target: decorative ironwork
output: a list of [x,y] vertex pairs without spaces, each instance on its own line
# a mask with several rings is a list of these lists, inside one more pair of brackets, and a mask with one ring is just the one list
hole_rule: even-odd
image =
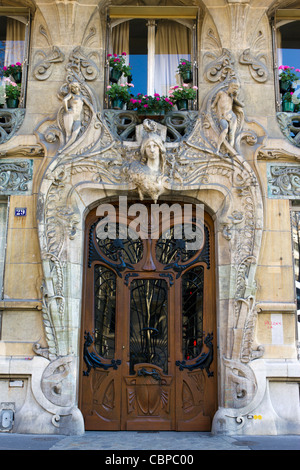
[[116,276],[114,272],[105,266],[99,265],[95,265],[94,270],[94,318],[95,340],[95,349],[100,356],[106,359],[111,359],[114,357],[115,349],[115,329],[116,307]]
[[160,279],[140,279],[132,281],[131,285],[130,334],[130,373],[134,374],[134,365],[140,363],[144,363],[156,365],[162,368],[166,374],[167,370],[168,348],[168,296],[167,281]]
[[138,376],[143,376],[145,377],[150,376],[152,377],[160,383],[161,382],[161,378],[157,370],[153,369],[151,371],[144,368],[140,369],[139,369],[137,373]]
[[[205,240],[203,248],[199,251],[197,256],[193,256],[198,252],[190,250],[187,253],[186,246],[186,240],[179,240],[171,239],[165,241],[165,249],[161,246],[162,252],[170,253],[165,259],[171,258],[174,262],[169,262],[164,268],[164,270],[172,269],[177,272],[176,279],[177,279],[181,276],[182,272],[199,262],[205,262],[209,270],[210,268],[210,251],[209,232],[207,227],[205,225],[204,229],[205,235]],[[185,263],[184,262],[187,256],[189,256],[190,261]],[[190,255],[186,254],[190,252]]]
[[214,372],[210,370],[210,366],[213,360],[213,333],[208,333],[203,343],[208,347],[209,351],[207,353],[203,353],[198,357],[196,361],[190,364],[185,361],[176,361],[176,366],[178,366],[180,370],[186,369],[190,371],[197,369],[201,369],[201,370],[205,369],[208,377],[214,377]]
[[201,353],[203,345],[203,312],[204,278],[204,266],[196,266],[186,272],[182,277],[182,337],[183,359],[188,360],[195,359]]
[[126,269],[133,269],[132,262],[136,263],[142,255],[142,243],[140,239],[136,240],[132,240],[129,238],[125,239],[117,238],[112,240],[108,238],[104,240],[97,239],[96,228],[101,218],[99,218],[91,227],[89,233],[89,244],[88,267],[91,267],[93,261],[101,261],[115,270],[120,277],[122,277],[121,272]]
[[102,368],[107,371],[111,367],[116,370],[121,363],[121,360],[112,359],[110,363],[106,363],[102,362],[102,358],[95,353],[89,351],[89,347],[93,344],[94,340],[90,333],[85,331],[85,337],[84,335],[85,340],[84,347],[84,360],[87,366],[87,370],[82,372],[84,376],[89,376],[91,369]]

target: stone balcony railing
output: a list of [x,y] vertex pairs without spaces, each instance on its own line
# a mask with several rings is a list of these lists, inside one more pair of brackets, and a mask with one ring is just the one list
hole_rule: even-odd
[[280,128],[283,134],[289,142],[298,147],[300,147],[300,113],[280,112],[277,115],[277,119]]
[[14,136],[21,126],[23,122],[25,114],[25,108],[16,108],[12,109],[4,108],[0,108],[0,144],[2,144]]
[[110,130],[115,137],[120,139],[123,141],[128,140],[126,141],[134,140],[135,136],[135,129],[136,125],[141,124],[146,118],[158,121],[167,127],[167,142],[179,142],[189,135],[195,124],[198,115],[198,111],[173,111],[169,112],[165,115],[160,115],[146,114],[140,115],[137,111],[123,110],[104,109],[103,113]]

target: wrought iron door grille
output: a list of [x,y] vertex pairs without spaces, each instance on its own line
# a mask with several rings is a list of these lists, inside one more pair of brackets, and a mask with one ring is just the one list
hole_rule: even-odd
[[94,270],[94,329],[95,333],[94,340],[94,345],[97,352],[102,358],[113,359],[115,351],[115,327],[116,305],[116,275],[107,267],[100,265],[95,265]]
[[194,359],[201,353],[203,345],[203,297],[204,275],[204,270],[203,266],[196,266],[182,276],[182,326],[183,348],[183,358],[186,360]]
[[165,374],[167,373],[168,357],[168,294],[167,281],[160,279],[138,279],[131,282],[130,305],[130,373],[134,375],[134,364],[145,363],[156,365],[162,368]]

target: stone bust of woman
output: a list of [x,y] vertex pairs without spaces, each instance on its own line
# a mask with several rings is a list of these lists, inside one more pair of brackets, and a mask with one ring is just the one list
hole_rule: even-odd
[[163,191],[163,185],[165,165],[166,155],[166,150],[161,138],[158,135],[152,134],[143,139],[140,150],[141,156],[140,161],[135,161],[131,164],[129,169],[130,179],[136,186],[141,200],[143,200],[145,195],[150,196],[154,201],[156,203],[159,196]]

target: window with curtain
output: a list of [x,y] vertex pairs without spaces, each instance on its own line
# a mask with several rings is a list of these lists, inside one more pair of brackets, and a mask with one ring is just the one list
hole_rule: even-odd
[[[280,9],[275,12],[274,19],[274,44],[276,44],[275,59],[278,68],[277,69],[278,78],[280,79],[281,74],[284,73],[287,68],[294,74],[294,81],[292,87],[292,91],[294,95],[293,99],[296,103],[300,98],[300,15],[300,1],[298,0],[289,5],[290,8]],[[280,92],[277,96],[277,110],[281,111],[280,101],[281,102],[286,91],[281,85],[280,88]]]
[[192,54],[192,34],[193,20],[145,19],[138,18],[129,20],[117,20],[112,26],[112,38],[111,45],[113,53],[120,54],[126,51],[126,58],[132,69],[133,82],[135,87],[135,94],[139,93],[151,95],[158,93],[161,95],[167,95],[169,88],[174,85],[180,84],[177,68],[181,58],[191,60]]
[[[18,107],[25,107],[25,99],[27,68],[28,43],[30,19],[30,13],[27,8],[19,7],[1,6],[0,9],[0,107],[11,107],[8,103],[8,97],[7,92],[5,101],[5,93],[7,90],[7,85],[11,86],[11,82],[16,83],[20,91],[17,103]],[[20,74],[10,72],[16,71],[16,65]]]
[[25,58],[25,42],[26,20],[25,18],[20,18],[5,16],[0,16],[0,39],[1,43],[0,50],[0,73],[3,77],[3,67],[6,66],[6,67],[12,64],[16,64],[16,62],[23,63]]

